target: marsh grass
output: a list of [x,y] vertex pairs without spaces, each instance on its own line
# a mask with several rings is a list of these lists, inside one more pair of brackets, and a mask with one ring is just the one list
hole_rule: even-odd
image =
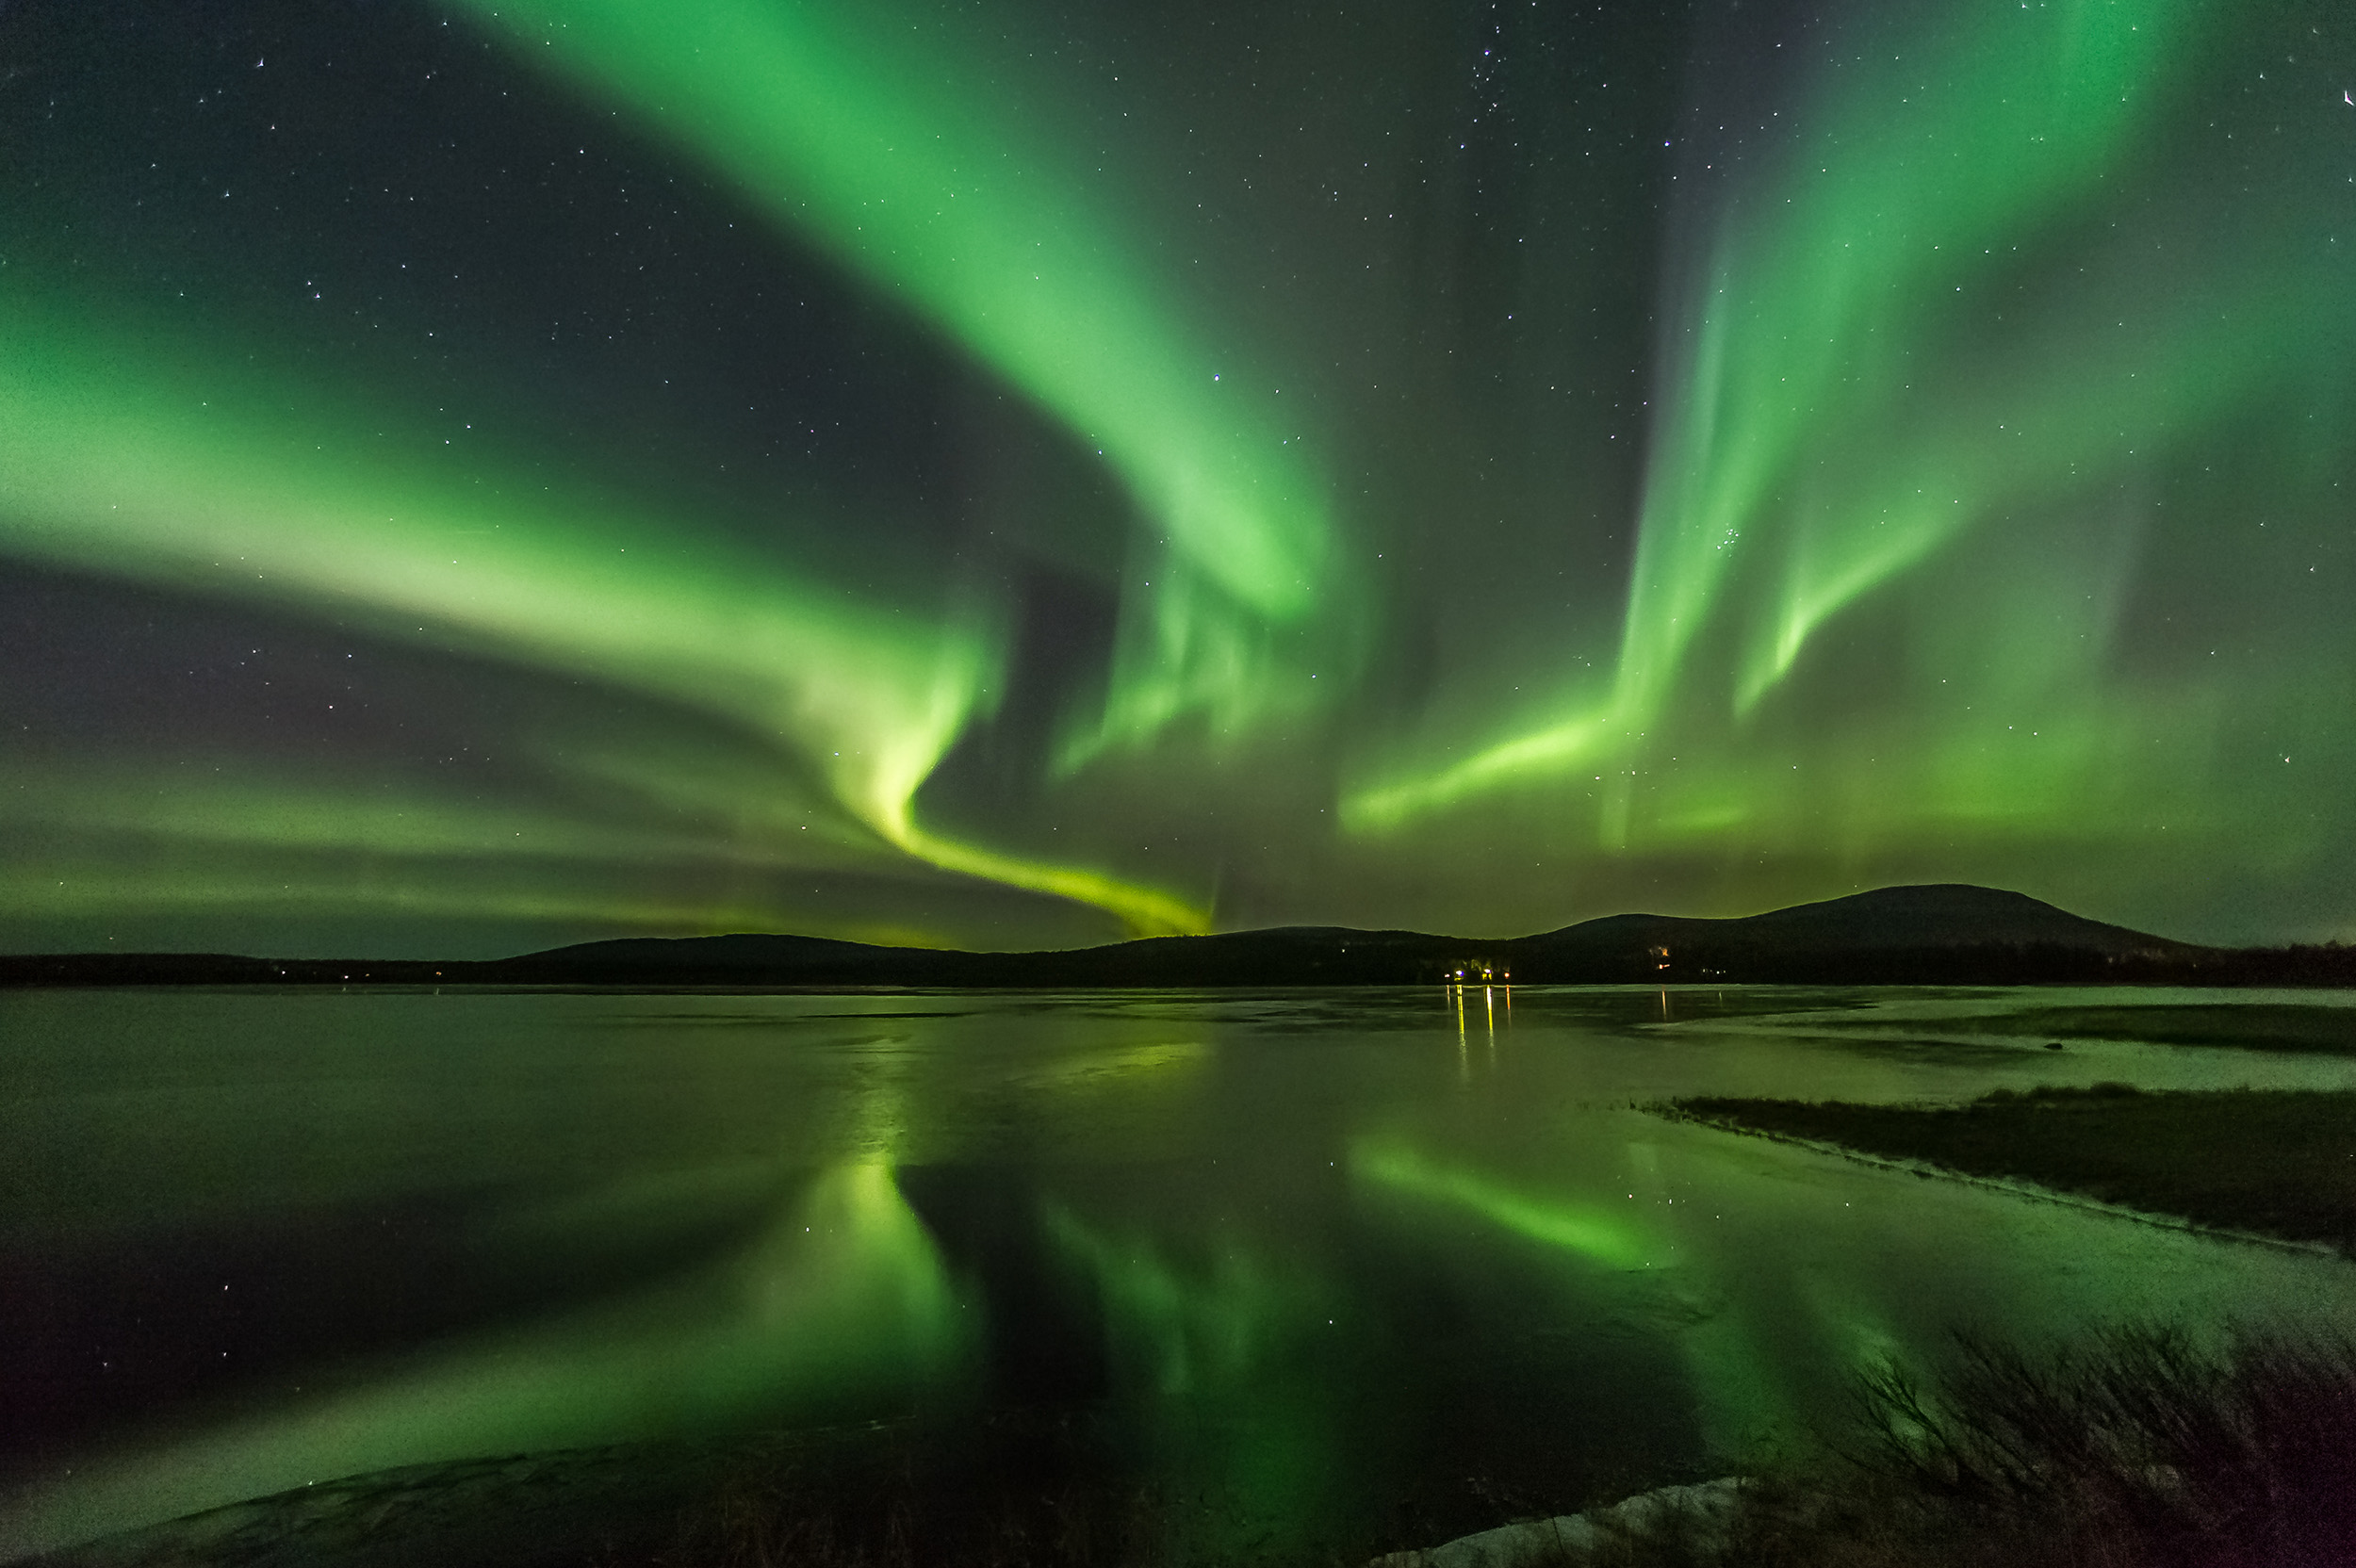
[[1858,1389],[1864,1418],[1834,1472],[1822,1480],[1772,1483],[1738,1518],[1726,1560],[1775,1564],[2052,1565],[2077,1568],[2237,1568],[2240,1564],[2305,1568],[2356,1561],[2356,1355],[2347,1342],[2244,1337],[2210,1353],[2170,1330],[2119,1329],[2046,1359],[1966,1337],[1951,1368],[1927,1385],[1894,1368],[1869,1375]]
[[2333,1246],[2356,1255],[2356,1092],[2322,1090],[2138,1091],[2122,1083],[2082,1088],[2041,1086],[2022,1093],[2001,1089],[1963,1106],[1924,1106],[1725,1098],[1685,1098],[1663,1107],[1668,1113],[1728,1128],[1824,1141],[1884,1157],[1920,1160],[1970,1175],[2017,1178],[2120,1205],[2212,1225]]
[[[1854,1421],[1819,1438],[1810,1454],[1741,1484],[1727,1509],[1621,1509],[1586,1535],[1538,1526],[1512,1568],[2325,1568],[2356,1562],[2356,1349],[2348,1342],[2243,1334],[2212,1350],[2171,1330],[2126,1327],[2042,1356],[1964,1336],[1942,1369],[1926,1379],[1889,1366],[1857,1380]],[[1366,1554],[1274,1554],[1235,1540],[1215,1552],[1184,1501],[1147,1491],[1054,1478],[1035,1468],[1050,1450],[1017,1446],[962,1466],[885,1469],[805,1450],[753,1459],[688,1516],[663,1568],[1170,1568],[1190,1563],[1362,1562]]]
[[2211,1353],[2171,1331],[2131,1327],[2041,1359],[1974,1338],[1959,1338],[1952,1364],[1928,1383],[1890,1367],[1859,1379],[1856,1426],[1826,1440],[1818,1457],[1745,1482],[1723,1517],[1669,1516],[1642,1528],[1612,1528],[1586,1551],[1537,1550],[1514,1568],[2342,1568],[2356,1560],[2356,1353],[2348,1343],[2246,1335]]
[[2042,1362],[1978,1340],[1964,1340],[1958,1367],[1928,1393],[1897,1372],[1885,1370],[1865,1383],[1874,1442],[1866,1462],[1933,1504],[2052,1532],[2085,1559],[2099,1547],[2111,1560],[2145,1563],[2346,1563],[2356,1559],[2356,1351],[2345,1340],[2297,1344],[2276,1337],[2239,1339],[2223,1352],[2202,1352],[2178,1332],[2146,1329],[2108,1332],[2085,1348]]

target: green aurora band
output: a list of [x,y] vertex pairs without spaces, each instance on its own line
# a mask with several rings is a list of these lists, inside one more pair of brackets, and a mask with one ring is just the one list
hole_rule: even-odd
[[1107,459],[1166,549],[1147,555],[1138,577],[1144,629],[1121,655],[1101,736],[1139,740],[1197,707],[1221,726],[1248,724],[1268,706],[1269,633],[1333,609],[1340,595],[1321,484],[1274,402],[1234,359],[1209,358],[1139,265],[1149,247],[1126,241],[1042,132],[1012,123],[936,53],[856,20],[856,8],[715,0],[680,10],[621,0],[467,0],[485,22],[511,34],[527,59],[549,62],[656,126],[763,201],[780,223],[807,233],[946,331]]
[[[1845,608],[1932,561],[1957,535],[2026,513],[2090,507],[2153,446],[2234,414],[2319,330],[2345,342],[2352,318],[2341,258],[2320,249],[2292,268],[2177,299],[2165,273],[2134,283],[2111,317],[2082,299],[2063,320],[2026,313],[2037,353],[1975,356],[1973,340],[1993,325],[1977,301],[2014,304],[2018,243],[2092,193],[2149,125],[2183,54],[2200,44],[2193,6],[2066,3],[1955,14],[1897,56],[1860,59],[1827,98],[1772,188],[1723,214],[1672,354],[1672,392],[1650,464],[1617,669],[1602,694],[1576,701],[1571,713],[1345,802],[1349,820],[1374,832],[1486,792],[1600,764],[1623,771],[1675,712],[1720,702],[1739,720],[1792,674],[1808,641]],[[2101,690],[2100,648],[2066,619],[2054,637],[2020,625],[2014,650],[1954,668],[1956,678],[2007,681],[1997,662],[2069,660],[2083,681],[2053,726],[2067,736],[2100,735],[2100,712],[2140,695]],[[1929,819],[2010,813],[1979,773],[1933,762],[1914,788],[1893,792]],[[2027,799],[2060,803],[2119,760],[2098,740],[2055,764],[2019,757]],[[1623,792],[1602,812],[1601,843],[1627,847],[1631,807]],[[2173,693],[2116,739],[2123,748],[2164,730]],[[1764,780],[1738,776],[1726,796],[1759,803]],[[1693,669],[1697,644],[1719,662]],[[1724,822],[1758,814],[1729,805]],[[1677,832],[1674,807],[1656,825]]]
[[[565,153],[621,144],[695,212],[749,216],[783,294],[826,295],[849,362],[923,354],[991,411],[958,460],[882,449],[829,468],[768,452],[703,490],[617,450],[632,424],[694,423],[637,390],[581,396],[496,344],[360,353],[283,302],[176,303],[242,266],[237,167],[156,262],[72,204],[121,199],[172,150],[127,128],[81,188],[28,150],[0,237],[0,552],[88,590],[316,629],[426,668],[524,681],[544,696],[487,788],[379,775],[366,756],[155,739],[102,711],[22,735],[0,773],[13,946],[218,946],[274,905],[402,952],[492,951],[615,931],[787,929],[899,941],[1011,947],[1314,920],[1507,934],[1638,905],[1729,914],[1899,879],[2002,882],[2104,917],[2209,940],[2343,937],[2356,650],[2345,634],[2356,448],[2356,108],[2341,99],[2356,47],[2337,16],[2179,0],[1866,8],[1731,49],[1733,12],[1673,28],[1508,18],[1475,41],[1448,8],[1408,8],[1351,29],[1288,12],[1145,21],[811,0],[462,0],[393,19],[479,73],[483,101],[532,94]],[[1598,320],[1629,276],[1650,276],[1651,366],[1625,364]],[[552,414],[457,425],[451,384],[491,406],[597,409],[603,426]],[[389,243],[318,205],[291,217],[373,256]],[[882,504],[866,470],[924,472],[923,499]],[[697,287],[649,267],[625,316]],[[938,522],[997,483],[993,532]],[[414,751],[506,722],[487,700]],[[816,361],[821,348],[760,339],[745,357]]]
[[[990,629],[969,616],[861,603],[696,534],[691,524],[618,515],[590,497],[508,498],[530,487],[519,471],[370,460],[362,417],[318,405],[318,389],[269,386],[214,370],[158,375],[155,339],[139,346],[21,307],[4,318],[11,353],[0,368],[0,409],[12,434],[0,477],[8,500],[0,533],[19,554],[235,596],[332,603],[391,627],[425,622],[515,659],[593,674],[725,713],[800,752],[844,814],[887,844],[941,868],[1099,905],[1147,934],[1202,929],[1203,916],[1177,900],[1090,872],[1030,863],[930,833],[913,819],[912,795],[972,710],[986,699],[997,652]],[[278,800],[263,809],[224,812],[208,835],[264,822],[277,841],[319,833],[320,813]],[[115,821],[186,830],[206,813],[202,792],[144,800]],[[429,808],[398,813],[397,837],[436,833]],[[76,809],[103,809],[104,801],[76,792]],[[311,403],[299,424],[284,411]]]

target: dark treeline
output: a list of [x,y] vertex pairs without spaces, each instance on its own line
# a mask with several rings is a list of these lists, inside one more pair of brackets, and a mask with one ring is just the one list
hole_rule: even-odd
[[603,944],[490,961],[272,959],[205,954],[92,954],[0,956],[0,987],[295,985],[503,986],[787,988],[1134,988],[1439,985],[1463,972],[1468,981],[1519,984],[2083,985],[2356,987],[2356,947],[2340,944],[2258,949],[2170,948],[2151,952],[2104,953],[2055,943],[1988,943],[1813,951],[1750,943],[1693,944],[1661,956],[1655,949],[1550,951],[1544,937],[1485,943],[1401,933],[1268,932],[1209,938],[1170,938],[1069,952],[986,954],[871,947],[792,938],[705,939],[744,945],[728,952],[700,952],[698,939]]

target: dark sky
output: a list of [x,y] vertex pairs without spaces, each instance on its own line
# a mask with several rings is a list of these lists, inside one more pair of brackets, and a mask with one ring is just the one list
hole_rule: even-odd
[[2337,4],[1433,5],[869,0],[336,0],[302,4],[8,0],[0,34],[0,947],[483,956],[602,934],[761,929],[1004,948],[1305,921],[1513,934],[1627,908],[1729,915],[1901,880],[1985,881],[2173,936],[2230,941],[2356,937],[2356,15]]

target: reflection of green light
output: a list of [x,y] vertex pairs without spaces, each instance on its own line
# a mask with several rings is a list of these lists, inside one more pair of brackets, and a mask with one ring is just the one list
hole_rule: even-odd
[[10,352],[0,364],[0,418],[10,437],[0,456],[0,547],[29,556],[205,593],[363,617],[394,635],[427,626],[516,660],[614,682],[725,716],[799,754],[851,819],[902,852],[939,867],[1104,906],[1144,933],[1203,930],[1206,917],[1168,895],[1088,871],[1039,863],[956,842],[919,826],[912,796],[970,717],[989,702],[1001,660],[998,633],[986,618],[937,606],[864,602],[791,565],[673,519],[633,514],[587,495],[566,495],[495,461],[430,456],[428,439],[384,439],[400,411],[377,407],[367,417],[324,406],[312,389],[218,368],[171,370],[170,341],[131,342],[0,299]]
[[[1148,1439],[1181,1467],[1202,1465],[1231,1529],[1242,1531],[1266,1522],[1293,1527],[1313,1516],[1324,1493],[1339,1478],[1332,1458],[1340,1446],[1332,1365],[1312,1351],[1320,1340],[1330,1344],[1336,1310],[1307,1279],[1273,1268],[1239,1237],[1222,1237],[1198,1269],[1180,1266],[1144,1237],[1106,1235],[1061,1207],[1049,1208],[1045,1223],[1054,1241],[1086,1268],[1100,1288],[1117,1374],[1140,1385],[1123,1391],[1140,1404]],[[1221,1557],[1244,1544],[1239,1540],[1213,1543]]]
[[860,1409],[882,1413],[949,1374],[964,1355],[966,1322],[928,1234],[899,1195],[888,1165],[863,1160],[826,1172],[748,1252],[718,1271],[601,1308],[434,1355],[356,1390],[226,1425],[209,1433],[88,1457],[21,1495],[0,1521],[0,1550],[13,1557],[312,1482],[412,1463],[594,1445]]
[[967,87],[973,62],[931,57],[908,28],[863,35],[857,8],[720,0],[651,7],[627,0],[468,0],[528,60],[562,71],[630,109],[763,200],[779,221],[814,237],[949,332],[1107,458],[1170,548],[1133,587],[1152,609],[1127,637],[1104,726],[1105,739],[1143,735],[1195,707],[1229,725],[1267,705],[1268,626],[1298,624],[1328,599],[1332,568],[1322,482],[1301,458],[1299,422],[1240,366],[1211,353],[1166,303],[1138,261],[1154,242],[1126,236],[1085,189],[1091,177],[1068,168],[994,95]]
[[1138,1357],[1153,1391],[1164,1396],[1232,1394],[1242,1389],[1275,1356],[1294,1316],[1283,1282],[1266,1273],[1252,1255],[1235,1248],[1220,1249],[1203,1278],[1192,1279],[1161,1258],[1156,1249],[1136,1238],[1112,1239],[1101,1235],[1065,1210],[1050,1209],[1047,1227],[1058,1245],[1083,1259],[1104,1288],[1111,1331]]
[[1211,1058],[1211,1047],[1198,1041],[1183,1041],[1121,1048],[1093,1050],[1057,1061],[1052,1066],[1025,1074],[1022,1081],[1026,1088],[1050,1091],[1090,1091],[1121,1088],[1141,1080],[1184,1077],[1202,1068]]
[[1653,1262],[1653,1250],[1631,1222],[1592,1206],[1530,1197],[1474,1173],[1439,1165],[1399,1146],[1367,1143],[1354,1146],[1350,1158],[1352,1175],[1417,1198],[1457,1205],[1513,1233],[1580,1255],[1618,1269],[1646,1267]]

